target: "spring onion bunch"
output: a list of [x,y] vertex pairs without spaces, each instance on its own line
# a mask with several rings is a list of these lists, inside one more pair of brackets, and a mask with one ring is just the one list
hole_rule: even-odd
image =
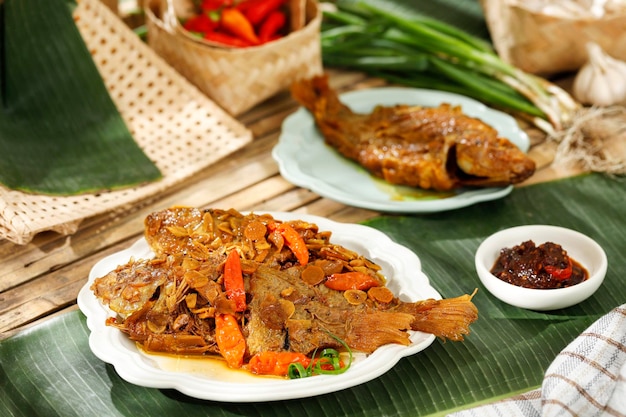
[[560,130],[569,124],[574,113],[580,106],[567,92],[543,78],[527,73],[516,67],[504,62],[494,51],[490,44],[479,38],[439,20],[417,15],[407,17],[364,1],[337,0],[337,2],[324,4],[324,22],[321,34],[322,56],[326,66],[357,69],[393,82],[420,88],[428,88],[452,92],[468,96],[531,120],[536,126],[549,133]]

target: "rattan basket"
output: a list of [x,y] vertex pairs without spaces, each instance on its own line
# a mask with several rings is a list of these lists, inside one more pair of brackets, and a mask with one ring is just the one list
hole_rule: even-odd
[[570,17],[550,15],[531,9],[529,5],[519,0],[481,0],[487,24],[496,50],[504,60],[530,73],[545,75],[550,75],[579,69],[587,60],[586,44],[590,41],[597,43],[605,51],[617,59],[626,60],[626,15],[614,13],[599,17],[575,15]]
[[109,212],[113,217],[117,210],[130,210],[139,202],[149,200],[173,185],[196,174],[203,169],[252,141],[252,133],[173,69],[130,30],[118,16],[99,0],[81,0],[74,12],[76,24],[113,100],[137,143],[159,168],[164,176],[161,180],[140,186],[119,190],[70,196],[55,196],[31,194],[0,187],[0,237],[18,244],[26,244],[37,234],[44,231],[54,231],[64,234],[72,234],[84,218]]
[[168,2],[164,0],[147,0],[146,7],[148,42],[151,47],[178,71],[223,108],[233,115],[238,115],[286,88],[298,79],[319,74],[322,70],[320,36],[321,13],[316,2],[312,0],[308,0],[306,6],[306,24],[302,29],[295,31],[280,39],[263,45],[245,48],[220,48],[186,34],[177,22],[175,17],[181,17],[188,13],[191,0],[172,0],[174,20],[168,10]]

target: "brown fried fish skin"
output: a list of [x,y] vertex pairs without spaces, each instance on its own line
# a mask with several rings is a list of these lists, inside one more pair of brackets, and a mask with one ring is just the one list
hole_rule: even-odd
[[357,162],[374,175],[394,184],[444,191],[466,186],[502,186],[519,183],[530,177],[535,171],[535,162],[508,140],[499,136],[495,129],[478,119],[465,115],[459,107],[444,103],[438,107],[428,107],[401,105],[376,107],[370,114],[357,114],[341,102],[336,92],[329,87],[327,74],[295,82],[291,88],[292,97],[311,112],[326,142],[346,157]]

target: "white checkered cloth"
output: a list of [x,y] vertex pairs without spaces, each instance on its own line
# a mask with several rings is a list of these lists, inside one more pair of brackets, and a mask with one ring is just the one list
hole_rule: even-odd
[[541,388],[527,393],[494,403],[450,414],[448,417],[569,417],[575,416],[588,417],[626,417],[626,303],[599,319],[564,349],[547,369]]

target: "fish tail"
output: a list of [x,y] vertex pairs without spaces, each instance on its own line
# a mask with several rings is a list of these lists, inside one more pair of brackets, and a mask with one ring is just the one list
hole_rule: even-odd
[[355,314],[347,323],[346,342],[356,350],[363,352],[370,353],[379,347],[388,344],[397,343],[405,346],[410,344],[409,335],[405,330],[410,328],[413,317],[409,314],[398,312],[387,312],[373,311],[365,314]]
[[337,92],[330,88],[327,74],[294,82],[291,87],[291,96],[311,113],[324,138],[325,142],[334,147],[347,158],[357,160],[358,152],[356,146],[359,141],[359,130],[354,127],[362,124],[364,116],[353,112],[348,106],[342,103]]
[[337,94],[329,87],[328,76],[326,74],[306,79],[304,79],[294,82],[291,87],[291,93],[294,99],[317,117],[325,116],[328,110],[329,104],[336,105],[339,101]]
[[470,324],[477,320],[478,316],[478,310],[471,300],[476,293],[476,289],[471,295],[466,294],[458,297],[439,300],[430,299],[411,304],[405,306],[412,308],[415,318],[410,326],[414,330],[433,334],[436,336],[445,340],[462,341],[465,335],[470,334]]

